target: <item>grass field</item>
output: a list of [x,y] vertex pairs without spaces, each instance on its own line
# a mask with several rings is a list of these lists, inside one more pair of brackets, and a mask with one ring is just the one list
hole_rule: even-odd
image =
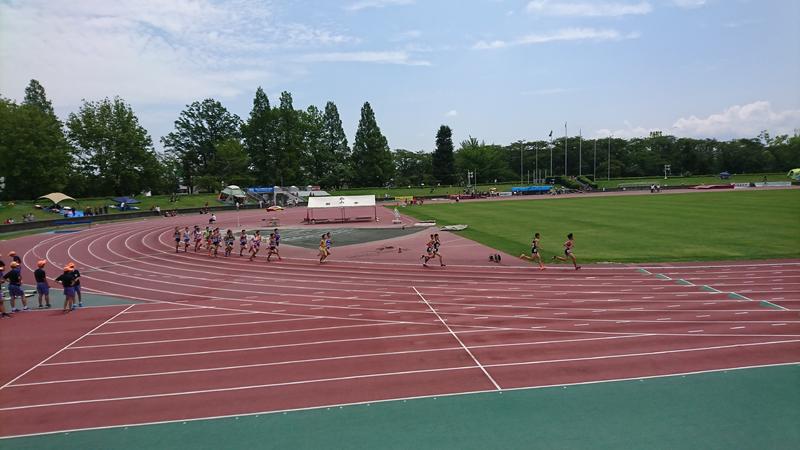
[[572,231],[575,235],[576,255],[580,262],[622,262],[691,261],[737,259],[800,258],[800,190],[771,190],[767,191],[737,191],[688,194],[671,194],[569,198],[545,198],[527,201],[519,200],[434,204],[405,208],[403,212],[419,219],[437,221],[437,225],[466,224],[470,226],[461,235],[514,255],[529,251],[529,244],[534,231],[542,234],[541,248],[546,259],[562,252],[566,234]]
[[[177,202],[171,203],[169,195],[145,197],[143,196],[136,198],[142,202],[135,205],[142,211],[146,211],[157,204],[163,211],[173,209],[202,207],[207,202],[212,206],[222,205],[217,200],[217,194],[212,194],[180,195]],[[3,202],[0,206],[0,220],[4,221],[8,218],[13,218],[17,223],[22,222],[22,217],[28,213],[33,213],[38,220],[60,218],[56,214],[33,207],[37,204],[47,207],[51,206],[50,200],[40,199],[42,200],[14,202],[13,206],[8,202]],[[62,206],[69,206],[81,209],[88,207],[96,208],[102,206],[107,206],[115,204],[110,198],[84,198],[77,203],[69,201],[64,202]],[[110,209],[108,214],[118,214],[117,209]]]

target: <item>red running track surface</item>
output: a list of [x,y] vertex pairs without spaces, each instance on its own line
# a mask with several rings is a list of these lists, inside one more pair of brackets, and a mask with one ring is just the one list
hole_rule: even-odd
[[[0,405],[0,435],[5,436],[315,407],[404,398],[637,378],[742,367],[800,362],[800,322],[797,314],[800,261],[723,264],[654,265],[645,271],[625,266],[588,266],[577,272],[561,265],[542,272],[531,266],[456,264],[432,271],[411,263],[335,260],[323,266],[308,258],[308,250],[282,246],[283,262],[268,264],[239,257],[211,259],[204,253],[174,253],[170,225],[153,221],[102,226],[89,231],[20,241],[30,245],[23,259],[29,269],[38,258],[47,258],[56,268],[71,259],[82,269],[84,289],[138,300],[144,303],[120,307],[87,308],[70,314],[30,312],[2,322],[0,333],[6,343],[24,335],[25,353],[4,348]],[[784,309],[770,308],[728,293],[747,285],[783,288],[783,299],[769,298]]]

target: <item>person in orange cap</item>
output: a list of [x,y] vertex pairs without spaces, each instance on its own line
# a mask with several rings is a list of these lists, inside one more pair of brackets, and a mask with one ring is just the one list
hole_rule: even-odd
[[21,258],[17,255],[15,251],[10,251],[8,256],[11,258],[12,262],[16,262],[18,265],[19,263],[20,271],[22,267],[22,262]]
[[[44,268],[46,264],[46,260],[42,259],[37,262],[37,268],[34,272],[34,277],[36,281],[36,288],[38,295],[38,306],[40,309],[45,307],[50,308],[51,306],[49,292],[49,286]],[[45,299],[46,306],[42,304]]]
[[81,289],[80,272],[76,268],[75,264],[73,262],[69,262],[68,265],[74,276],[73,286],[77,297],[78,303],[77,307],[83,307]]
[[66,266],[62,269],[65,271],[54,280],[61,283],[63,287],[63,292],[65,297],[63,309],[63,312],[68,312],[74,308],[75,292],[73,283],[75,278],[71,267]]
[[9,293],[12,312],[16,312],[20,311],[16,306],[16,298],[18,297],[22,300],[23,310],[28,310],[27,301],[21,288],[22,284],[20,268],[20,264],[16,261],[12,261],[10,265],[11,270],[4,274],[3,277],[9,284]]

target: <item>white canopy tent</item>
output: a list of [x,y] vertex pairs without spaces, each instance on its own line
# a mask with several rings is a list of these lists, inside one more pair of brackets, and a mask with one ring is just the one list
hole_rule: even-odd
[[[308,197],[307,213],[306,222],[311,224],[328,222],[373,221],[377,219],[377,212],[375,199],[375,195],[361,195],[357,196],[337,196],[317,197],[319,196]],[[372,208],[371,216],[361,215],[357,215],[366,208]]]

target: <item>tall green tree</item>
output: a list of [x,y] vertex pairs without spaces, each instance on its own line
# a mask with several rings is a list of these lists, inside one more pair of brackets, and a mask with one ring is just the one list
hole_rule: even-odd
[[158,158],[153,148],[152,141],[146,130],[140,124],[132,108],[119,97],[92,102],[84,101],[78,112],[70,114],[66,124],[68,130],[67,135],[70,142],[76,150],[82,168],[90,182],[93,195],[129,195],[152,189],[159,184],[160,171]]
[[[63,133],[61,122],[52,114],[36,104],[26,103],[19,105],[0,96],[0,162],[0,176],[4,177],[5,188],[0,191],[0,199],[33,199],[54,191],[61,191],[66,187],[72,163],[72,157],[70,148]],[[42,89],[42,99],[46,100]]]
[[300,114],[303,131],[303,156],[302,171],[307,175],[309,183],[320,184],[324,184],[322,180],[327,176],[334,156],[328,151],[323,142],[324,128],[324,118],[322,113],[316,106],[312,105]]
[[256,91],[253,102],[253,106],[248,119],[242,126],[242,135],[245,149],[252,163],[252,168],[256,184],[275,184],[277,177],[277,169],[274,163],[277,152],[276,126],[277,112],[271,108],[268,97],[260,86]]
[[365,102],[361,110],[361,114],[352,153],[352,165],[354,174],[353,181],[356,186],[369,186],[373,187],[384,186],[392,181],[394,174],[394,168],[393,159],[386,139],[381,132],[376,121],[374,113],[369,103]]
[[305,174],[301,170],[302,161],[306,158],[303,154],[303,127],[300,116],[300,112],[294,109],[292,97],[289,92],[283,91],[280,97],[280,105],[277,112],[276,131],[277,146],[273,161],[277,171],[276,176],[276,183],[283,185],[295,185],[303,183]]
[[481,141],[479,142],[475,137],[470,137],[469,139],[462,141],[459,149],[455,154],[455,162],[460,178],[466,181],[466,171],[475,172],[477,177],[478,183],[486,183],[493,182],[496,178],[498,181],[514,179],[514,174],[507,162],[505,152],[501,146],[495,145],[488,145]]
[[35,107],[44,113],[51,116],[55,117],[54,109],[51,102],[47,97],[44,87],[36,80],[32,78],[25,90],[25,95],[22,104],[25,105],[29,105]]
[[420,151],[414,152],[402,149],[393,150],[393,154],[395,165],[395,184],[398,186],[418,186],[422,184],[435,184],[436,181],[432,174],[432,153]]
[[345,132],[344,132],[338,109],[334,102],[328,101],[325,106],[323,118],[323,127],[322,144],[329,159],[329,166],[321,181],[325,187],[340,187],[350,181],[353,175],[353,171],[350,164],[351,158],[351,152]]
[[194,102],[183,111],[175,122],[175,130],[161,139],[164,147],[181,161],[182,182],[192,189],[196,186],[195,179],[200,176],[213,175],[214,161],[218,144],[228,139],[239,138],[241,121],[238,116],[229,112],[219,101],[212,99],[206,99],[201,102]]
[[437,182],[443,184],[453,184],[456,179],[454,160],[454,148],[452,140],[452,131],[450,127],[445,125],[441,125],[436,136],[436,147],[433,153],[432,159],[433,175]]

